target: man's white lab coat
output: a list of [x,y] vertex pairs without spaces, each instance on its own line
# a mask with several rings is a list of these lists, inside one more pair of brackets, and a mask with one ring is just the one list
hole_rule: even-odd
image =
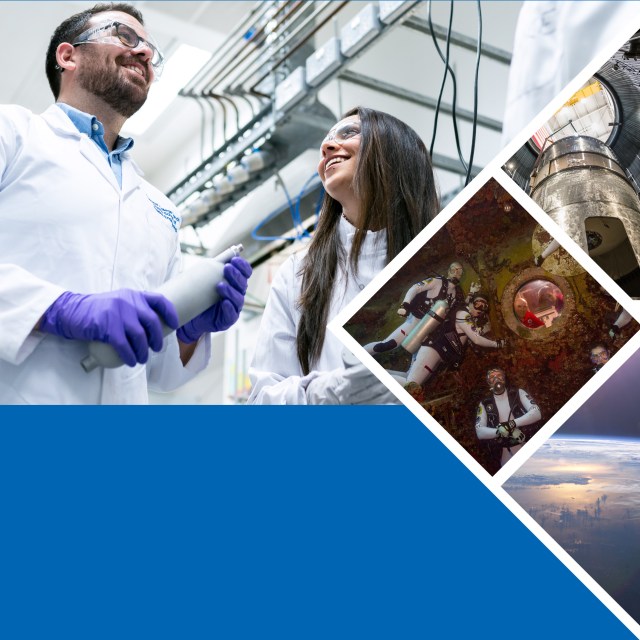
[[210,355],[210,341],[205,337],[186,368],[182,366],[175,332],[166,338],[161,354],[151,353],[147,366],[96,369],[87,375],[79,363],[87,354],[87,344],[31,330],[45,311],[63,291],[91,294],[125,288],[151,291],[180,271],[179,218],[170,200],[142,179],[140,171],[125,151],[122,160],[122,185],[121,189],[103,152],[85,135],[80,133],[62,110],[53,104],[41,117],[15,105],[0,107],[0,404],[127,404],[148,402],[147,385],[158,391],[175,389],[205,367]]

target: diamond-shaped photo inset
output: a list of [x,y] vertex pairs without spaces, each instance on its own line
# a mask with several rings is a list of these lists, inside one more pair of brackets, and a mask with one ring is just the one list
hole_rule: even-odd
[[629,296],[640,298],[640,130],[637,125],[640,106],[640,32],[629,41],[560,108],[502,168]]
[[636,622],[640,623],[640,477],[640,428],[638,418],[637,386],[640,375],[640,353],[635,352],[502,486],[514,499]]
[[638,323],[560,246],[537,267],[540,249],[554,240],[493,178],[462,208],[342,326],[445,430],[493,476],[597,371],[638,329]]

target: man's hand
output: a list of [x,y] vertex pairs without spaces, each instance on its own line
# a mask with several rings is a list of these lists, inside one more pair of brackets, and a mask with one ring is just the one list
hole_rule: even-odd
[[163,322],[174,330],[178,324],[178,316],[173,304],[161,294],[122,289],[111,292],[87,295],[64,292],[45,312],[38,326],[38,330],[68,339],[103,342],[111,345],[126,365],[130,366],[147,362],[149,349],[160,352],[163,342]]

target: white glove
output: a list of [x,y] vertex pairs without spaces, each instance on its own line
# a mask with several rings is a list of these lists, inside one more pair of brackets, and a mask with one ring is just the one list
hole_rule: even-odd
[[472,282],[469,289],[469,295],[473,295],[481,290],[481,286],[479,282]]
[[394,404],[400,404],[396,398],[362,363],[348,368],[341,368],[322,373],[311,381],[306,389],[307,404],[330,405]]

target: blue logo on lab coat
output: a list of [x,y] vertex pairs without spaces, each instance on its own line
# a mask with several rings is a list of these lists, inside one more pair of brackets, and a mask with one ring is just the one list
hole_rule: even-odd
[[158,213],[167,220],[169,221],[175,232],[177,232],[181,221],[180,217],[171,211],[162,207],[155,202],[149,198],[150,201]]

